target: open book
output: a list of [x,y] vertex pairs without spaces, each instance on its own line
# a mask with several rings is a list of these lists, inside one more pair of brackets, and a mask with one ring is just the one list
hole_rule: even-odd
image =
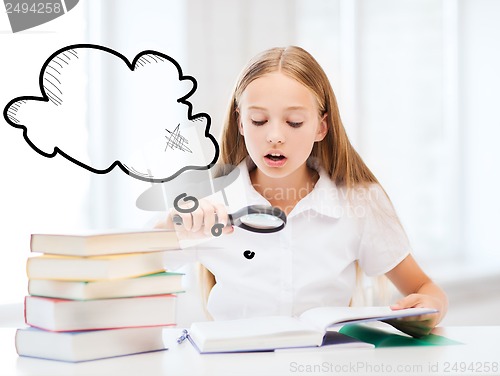
[[392,311],[389,307],[318,307],[306,311],[298,317],[278,316],[248,318],[225,321],[213,321],[193,323],[186,336],[200,353],[256,351],[262,351],[286,348],[322,346],[327,328],[349,324],[372,321],[382,321],[404,317],[415,316],[438,312],[434,309],[420,308],[412,308]]

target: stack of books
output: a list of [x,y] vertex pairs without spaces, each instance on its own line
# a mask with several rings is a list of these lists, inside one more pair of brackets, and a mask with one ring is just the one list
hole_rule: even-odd
[[176,324],[176,293],[182,291],[182,274],[164,271],[163,258],[166,252],[179,248],[175,232],[160,230],[153,231],[70,235],[35,234],[31,236],[31,251],[42,254],[27,259],[28,295],[25,299],[25,322],[29,327],[16,330],[16,348],[19,355],[73,362],[85,361],[117,356],[165,350],[162,335],[163,327]]

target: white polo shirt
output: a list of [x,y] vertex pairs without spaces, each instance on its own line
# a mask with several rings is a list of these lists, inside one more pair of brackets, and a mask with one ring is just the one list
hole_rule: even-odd
[[[401,227],[392,206],[381,188],[377,185],[353,190],[348,198],[347,189],[337,187],[324,170],[308,161],[309,165],[318,171],[320,177],[313,190],[296,205],[287,217],[287,223],[283,231],[267,234],[254,233],[236,227],[233,234],[208,239],[203,243],[180,252],[174,252],[165,261],[167,269],[175,268],[183,262],[198,260],[214,274],[217,282],[210,293],[207,309],[215,320],[273,315],[298,315],[310,308],[321,306],[348,306],[355,287],[355,263],[357,259],[361,267],[368,276],[380,275],[389,271],[402,261],[410,252],[407,236]],[[239,165],[240,175],[236,182],[226,189],[230,213],[246,205],[270,205],[253,187],[249,175],[249,170],[254,164],[248,159]],[[245,251],[255,252],[254,258],[247,259],[244,255]]]

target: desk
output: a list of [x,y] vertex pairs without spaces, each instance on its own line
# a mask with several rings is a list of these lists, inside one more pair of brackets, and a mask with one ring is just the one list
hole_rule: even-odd
[[[310,375],[465,375],[500,375],[500,368],[491,368],[495,364],[500,367],[500,326],[459,327],[437,328],[433,332],[464,343],[460,345],[363,349],[342,349],[314,350],[274,353],[211,354],[199,355],[188,342],[178,345],[175,341],[181,332],[180,328],[166,329],[164,339],[170,349],[162,352],[136,355],[74,364],[23,357],[18,357],[15,351],[14,342],[15,328],[0,328],[0,375],[44,375],[57,376],[80,375],[130,375],[139,376],[166,375]],[[468,367],[474,367],[474,372],[468,370],[460,371],[460,362]]]

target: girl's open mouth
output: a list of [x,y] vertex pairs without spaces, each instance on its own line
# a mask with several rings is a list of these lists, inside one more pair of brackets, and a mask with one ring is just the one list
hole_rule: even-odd
[[267,165],[271,167],[280,167],[284,165],[286,163],[287,159],[284,155],[276,153],[271,153],[266,155],[265,155],[264,159]]

